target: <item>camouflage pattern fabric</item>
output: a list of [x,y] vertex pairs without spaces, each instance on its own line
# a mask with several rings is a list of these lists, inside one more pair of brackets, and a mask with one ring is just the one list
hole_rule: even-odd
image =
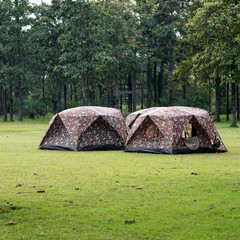
[[54,115],[49,124],[45,132],[39,147],[41,149],[55,149],[79,151],[82,150],[95,149],[122,149],[126,138],[126,124],[120,111],[116,109],[103,107],[94,107],[79,107],[66,110]]
[[[125,146],[127,151],[132,151],[164,153],[177,153],[200,152],[223,152],[227,150],[215,128],[213,123],[207,111],[198,108],[184,107],[153,107],[155,108],[144,109],[133,113],[128,116],[126,120],[127,125],[128,135]],[[194,151],[187,147],[182,138],[182,134],[184,130],[189,122],[195,128],[199,142],[199,149]],[[213,146],[213,144],[216,134],[219,138],[220,143],[217,148]]]

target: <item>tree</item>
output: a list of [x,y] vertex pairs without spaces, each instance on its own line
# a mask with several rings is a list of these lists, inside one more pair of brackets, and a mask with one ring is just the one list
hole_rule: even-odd
[[155,42],[157,46],[155,51],[161,53],[159,56],[164,59],[164,63],[165,61],[168,65],[169,69],[169,104],[173,106],[173,73],[176,57],[176,49],[178,42],[179,36],[181,36],[184,17],[184,12],[186,1],[182,0],[170,0],[166,1],[162,0],[157,0],[156,3],[157,7],[153,15],[153,20],[155,24],[154,34]]
[[199,50],[194,56],[193,58],[195,66],[201,66],[202,72],[210,72],[209,77],[216,80],[216,110],[219,116],[219,91],[220,81],[232,81],[232,109],[232,126],[236,126],[236,111],[234,94],[235,84],[237,82],[239,69],[238,58],[240,52],[240,48],[238,43],[239,39],[239,19],[238,14],[240,9],[240,5],[231,3],[226,6],[222,1],[212,1],[207,3],[201,8],[198,9],[195,16],[189,21],[188,28],[189,26],[188,32],[189,36],[196,46],[198,46]]

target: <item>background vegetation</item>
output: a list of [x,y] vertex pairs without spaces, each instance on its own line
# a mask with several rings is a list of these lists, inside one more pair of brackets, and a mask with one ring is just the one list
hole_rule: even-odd
[[[129,100],[132,106],[127,111],[142,107],[178,105],[186,105],[204,108],[215,114],[215,119],[219,122],[221,113],[232,113],[232,125],[236,126],[236,118],[239,118],[239,95],[238,91],[240,59],[240,2],[236,0],[210,0],[206,1],[198,0],[139,0],[133,1],[123,0],[98,0],[94,1],[82,0],[52,0],[52,4],[33,5],[27,0],[0,0],[0,115],[7,121],[9,112],[11,122],[14,114],[18,114],[18,120],[22,120],[23,116],[30,117],[42,116],[50,112],[55,113],[67,108],[82,105],[95,105],[110,106],[120,108]],[[124,87],[132,91],[132,95],[119,95]],[[149,93],[142,98],[138,89],[147,89]]]

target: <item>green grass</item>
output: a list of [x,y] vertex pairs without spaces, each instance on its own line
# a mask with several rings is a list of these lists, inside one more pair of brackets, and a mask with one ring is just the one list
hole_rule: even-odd
[[[216,124],[218,130],[229,152],[216,154],[163,155],[128,153],[117,151],[74,152],[38,150],[38,146],[48,121],[45,119],[40,121],[26,121],[22,123],[0,123],[0,239],[121,239],[227,239],[240,239],[240,128],[229,128],[230,123],[223,122]],[[4,226],[9,221],[17,224]],[[36,191],[46,191],[40,194]]]

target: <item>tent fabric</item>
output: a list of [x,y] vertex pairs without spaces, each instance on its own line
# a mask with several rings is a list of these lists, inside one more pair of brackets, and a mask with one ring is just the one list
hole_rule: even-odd
[[[198,108],[186,107],[155,107],[138,111],[131,114],[127,117],[126,122],[128,126],[128,135],[125,146],[126,147],[125,151],[134,152],[171,153],[169,154],[178,153],[205,152],[223,152],[227,150],[215,128],[213,123],[207,111]],[[196,131],[197,137],[195,141],[195,148],[191,149],[190,144],[186,143],[182,136],[183,132],[189,123],[192,125]],[[214,145],[214,139],[217,137],[220,143],[219,146]],[[187,140],[187,142],[191,142],[191,140]]]
[[47,127],[39,147],[41,149],[71,150],[75,151],[92,150],[98,150],[123,149],[126,138],[126,124],[120,111],[116,109],[104,107],[92,107],[79,107],[66,110],[59,113],[53,116]]

